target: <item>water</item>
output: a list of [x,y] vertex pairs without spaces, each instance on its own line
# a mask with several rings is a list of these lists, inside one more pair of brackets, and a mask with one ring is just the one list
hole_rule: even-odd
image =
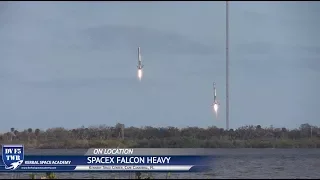
[[[171,173],[170,178],[179,179],[195,179],[224,178],[229,178],[233,179],[238,178],[282,178],[320,178],[320,149],[216,149],[216,157],[214,162],[212,162],[212,169],[210,172],[194,173]],[[73,179],[77,178],[82,179],[129,179],[130,175],[129,173],[98,173],[60,173],[56,174],[59,179]],[[166,179],[167,173],[151,173],[154,178]],[[1,179],[12,178],[12,173],[2,173],[0,176]],[[20,173],[18,178],[29,178],[29,173]],[[143,172],[142,176],[148,174]],[[58,150],[49,150],[56,152]],[[130,177],[133,177],[132,172]],[[44,174],[39,174],[38,177]]]

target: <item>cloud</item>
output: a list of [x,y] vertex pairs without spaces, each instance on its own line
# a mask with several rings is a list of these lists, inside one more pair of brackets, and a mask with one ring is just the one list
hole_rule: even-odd
[[304,58],[300,63],[300,67],[304,67],[310,69],[314,71],[320,72],[320,59],[318,58]]
[[234,48],[232,51],[235,51],[242,54],[249,54],[247,55],[254,54],[265,54],[272,53],[275,49],[275,45],[267,42],[263,42],[261,41],[259,42],[245,43],[237,45],[235,50]]
[[142,86],[145,88],[153,87],[157,86],[170,85],[170,82],[166,82],[160,80],[156,82],[147,78],[143,79],[143,85],[141,85],[136,77],[130,77],[132,78],[126,77],[89,77],[85,78],[83,77],[81,78],[70,78],[43,80],[28,80],[30,81],[25,80],[15,79],[11,78],[10,80],[6,79],[1,81],[2,84],[6,84],[8,88],[24,88],[47,89],[59,89],[63,90],[74,89],[90,88],[99,89],[104,89],[106,88],[116,90],[126,88],[130,89],[133,88],[138,88]]
[[33,87],[38,88],[81,88],[88,87],[92,88],[101,87],[105,87],[117,85],[129,84],[131,85],[136,82],[134,78],[123,78],[119,77],[117,78],[113,77],[113,78],[100,77],[97,77],[93,78],[78,78],[66,79],[68,78],[62,79],[55,79],[44,81],[36,81],[22,82],[22,84]]
[[4,20],[3,15],[6,15],[6,13],[8,9],[10,4],[9,3],[4,1],[5,2],[0,2],[0,20]]
[[98,27],[89,28],[84,31],[85,36],[88,37],[88,42],[91,48],[98,49],[103,49],[107,51],[113,49],[119,49],[136,47],[140,46],[147,51],[156,53],[177,54],[213,54],[216,48],[194,41],[185,36],[174,33],[166,32],[148,28],[127,26],[115,25],[106,25]]
[[313,71],[320,71],[320,48],[319,46],[305,45],[291,45],[293,46],[289,47],[287,52],[288,54],[292,54],[291,57],[291,61],[293,61],[296,66],[300,68],[305,68],[309,69]]
[[309,54],[320,55],[320,47],[318,46],[302,46],[295,48],[297,49],[299,48],[300,50]]

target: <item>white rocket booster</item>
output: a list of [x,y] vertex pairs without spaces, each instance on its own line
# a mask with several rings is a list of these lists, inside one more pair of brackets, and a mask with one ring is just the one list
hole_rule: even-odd
[[214,111],[216,115],[216,118],[218,118],[218,113],[219,105],[220,105],[217,99],[217,94],[216,90],[215,83],[213,83],[213,88],[214,94],[213,92],[214,98],[212,105]]
[[215,84],[216,86],[215,82],[213,82],[213,86],[214,96],[213,104],[212,105],[216,104],[219,105],[219,103],[217,99],[217,94]]
[[138,66],[137,67],[138,69],[142,69],[144,65],[142,65],[141,52],[140,48],[141,49],[142,48],[138,47]]
[[143,70],[142,70],[144,65],[142,65],[141,52],[140,47],[138,47],[138,66],[137,64],[138,72],[138,77],[140,81],[141,81],[143,74]]

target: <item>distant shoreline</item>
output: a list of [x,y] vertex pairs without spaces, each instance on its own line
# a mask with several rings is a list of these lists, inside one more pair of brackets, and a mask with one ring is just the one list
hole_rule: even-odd
[[211,127],[206,128],[190,127],[179,129],[175,127],[167,127],[163,128],[147,127],[140,128],[134,127],[129,127],[125,128],[123,124],[118,124],[112,128],[104,125],[89,128],[83,127],[74,129],[52,128],[45,131],[30,128],[21,131],[11,128],[9,132],[0,135],[0,140],[1,144],[24,144],[26,149],[77,149],[100,148],[192,148],[261,148],[270,149],[274,148],[278,149],[307,148],[320,148],[320,128],[306,124],[302,124],[298,129],[274,128],[272,127],[264,128],[260,126],[246,126],[235,129],[225,130],[223,128]]

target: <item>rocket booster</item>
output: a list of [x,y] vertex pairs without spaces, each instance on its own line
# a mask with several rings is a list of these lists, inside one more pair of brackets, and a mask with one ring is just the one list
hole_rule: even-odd
[[217,99],[217,93],[215,85],[216,85],[214,81],[213,84],[213,88],[214,94],[213,92],[214,96],[214,100],[213,104],[218,104],[219,106],[219,103]]
[[213,91],[214,99],[212,105],[214,111],[216,115],[216,118],[218,118],[218,111],[220,104],[217,99],[217,94],[215,85],[216,85],[214,81],[213,84],[213,89],[214,93]]
[[137,68],[140,69],[144,68],[143,67],[141,57],[141,50],[140,49],[142,48],[138,47],[138,64]]
[[216,102],[216,94],[217,96],[216,92],[215,83],[213,83],[214,97],[214,102]]

